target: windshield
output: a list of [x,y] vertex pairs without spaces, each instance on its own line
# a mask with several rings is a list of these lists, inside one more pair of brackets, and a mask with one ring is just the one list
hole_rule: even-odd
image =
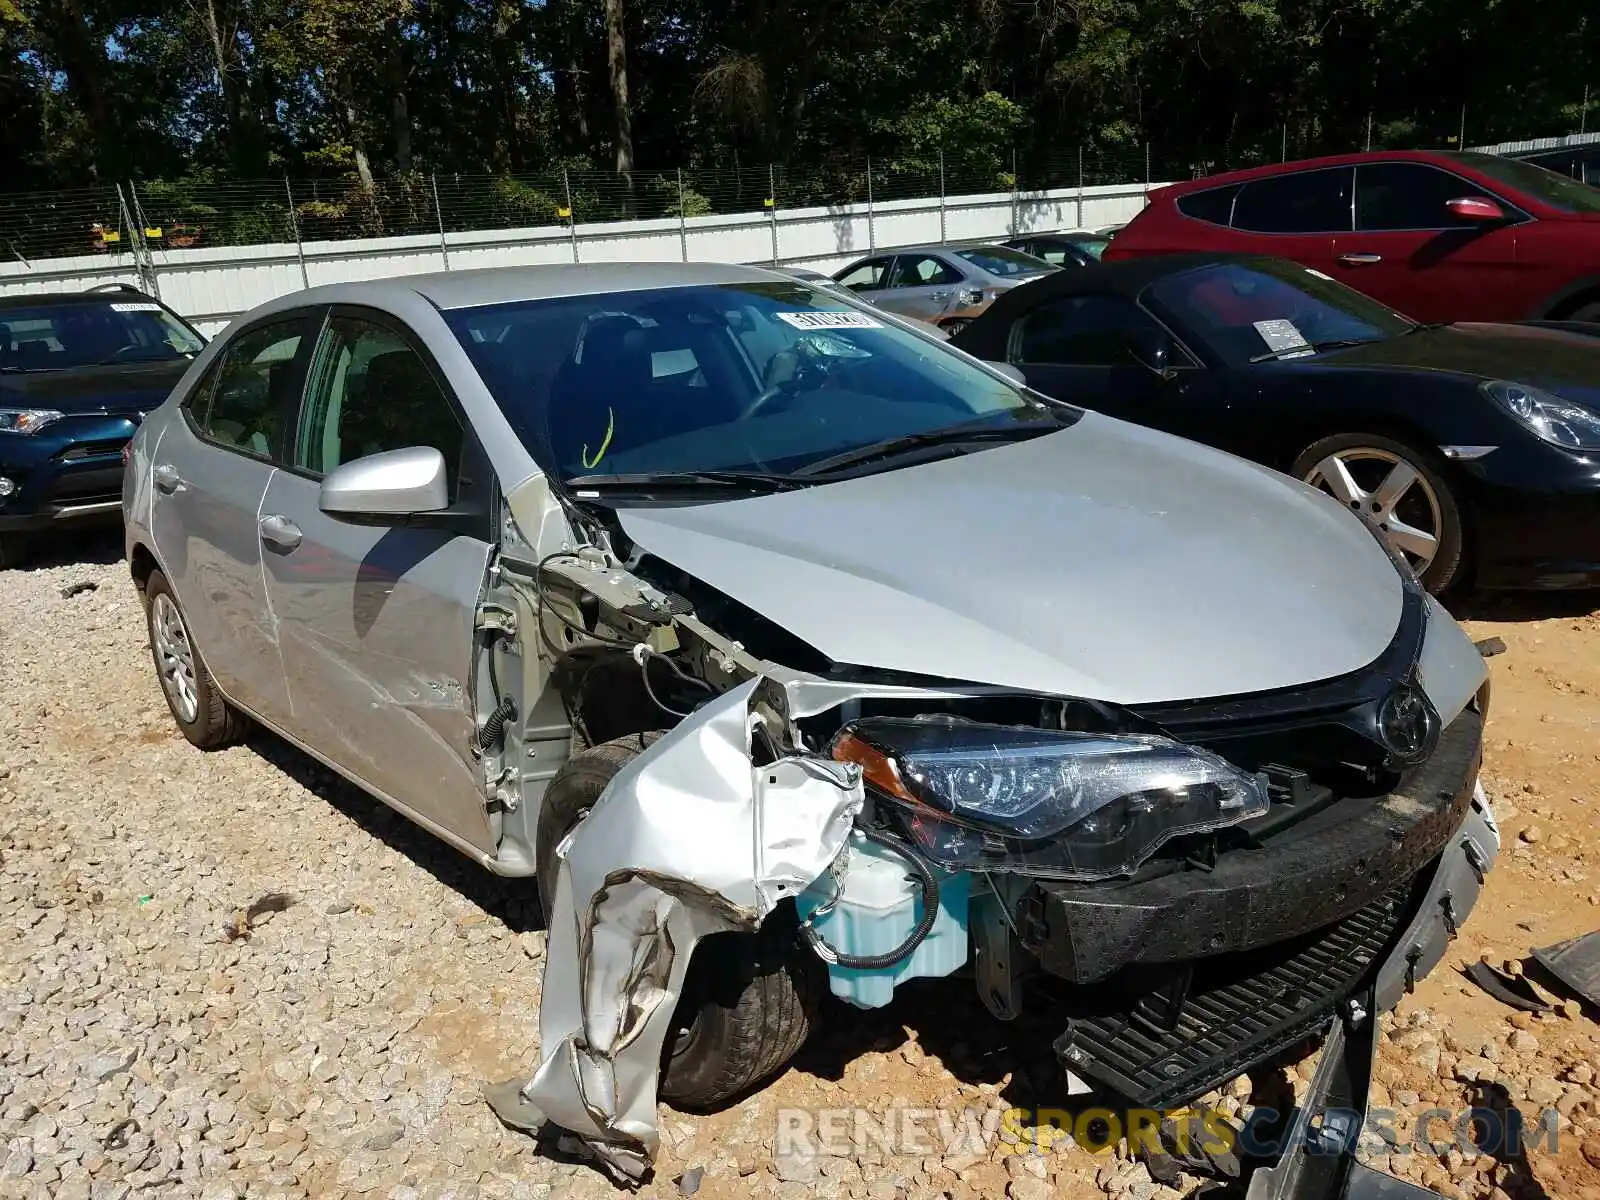
[[994,276],[1008,277],[1032,274],[1053,269],[1051,264],[1024,252],[1009,247],[986,246],[976,248],[958,249],[953,252],[956,256]]
[[41,371],[77,368],[96,364],[159,361],[191,357],[204,347],[202,339],[155,302],[142,300],[78,302],[0,308],[0,370]]
[[1191,328],[1230,364],[1237,365],[1270,356],[1287,357],[1357,343],[1380,341],[1414,328],[1414,323],[1315,270],[1282,260],[1262,260],[1245,263],[1218,263],[1169,276],[1149,285],[1144,295],[1153,307],[1165,310],[1179,325]]
[[1600,189],[1526,161],[1485,154],[1463,153],[1451,157],[1498,182],[1515,189],[1551,207],[1570,213],[1600,213]]
[[649,474],[731,470],[787,473],[858,448],[910,435],[960,426],[989,429],[1040,423],[1042,405],[965,357],[845,299],[777,281],[662,289],[518,302],[446,312],[445,316],[520,438],[539,461],[565,478],[591,474]]

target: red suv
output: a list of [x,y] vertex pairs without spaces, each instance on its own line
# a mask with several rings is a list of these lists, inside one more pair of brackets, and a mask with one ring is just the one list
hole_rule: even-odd
[[1329,275],[1423,322],[1561,319],[1600,321],[1600,190],[1522,161],[1487,154],[1413,151],[1352,154],[1224,173],[1152,192],[1149,205],[1112,240],[1104,255],[1107,260],[1189,251],[1241,252],[1285,257]]

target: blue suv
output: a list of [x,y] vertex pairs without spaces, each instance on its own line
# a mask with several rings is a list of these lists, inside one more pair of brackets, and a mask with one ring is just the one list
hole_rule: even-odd
[[114,521],[120,517],[124,449],[144,416],[164,400],[206,341],[196,330],[156,299],[121,284],[82,293],[0,296],[0,569],[20,564],[27,557],[34,536],[43,530],[95,520]]

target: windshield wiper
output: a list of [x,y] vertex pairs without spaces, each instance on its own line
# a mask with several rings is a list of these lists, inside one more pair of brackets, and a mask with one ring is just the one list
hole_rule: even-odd
[[1256,355],[1248,360],[1251,364],[1275,360],[1287,356],[1304,356],[1310,353],[1319,353],[1328,350],[1373,344],[1383,339],[1364,339],[1337,339],[1286,347]]
[[817,460],[796,471],[795,476],[811,477],[870,463],[922,448],[941,445],[956,446],[975,443],[1020,440],[1065,428],[1061,422],[1040,422],[993,428],[950,427],[905,435],[856,448]]
[[662,487],[698,487],[708,485],[740,488],[760,492],[773,492],[792,489],[804,485],[788,476],[773,473],[732,470],[695,470],[689,471],[621,473],[581,475],[566,479],[567,486],[579,489],[651,490]]

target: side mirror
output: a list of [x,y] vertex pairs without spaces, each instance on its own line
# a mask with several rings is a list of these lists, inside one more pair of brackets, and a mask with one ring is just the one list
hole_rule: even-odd
[[988,366],[1011,380],[1019,386],[1027,386],[1027,379],[1023,371],[1010,362],[986,362]]
[[1135,362],[1163,378],[1172,378],[1173,372],[1170,362],[1172,355],[1171,339],[1159,330],[1145,330],[1131,335],[1128,340],[1128,352]]
[[338,466],[323,479],[319,495],[319,509],[332,516],[358,523],[383,522],[447,509],[450,503],[447,469],[443,454],[435,448],[418,446],[377,453]]
[[1485,197],[1461,197],[1445,201],[1445,206],[1453,216],[1459,219],[1476,222],[1489,222],[1505,220],[1505,213],[1497,203]]

